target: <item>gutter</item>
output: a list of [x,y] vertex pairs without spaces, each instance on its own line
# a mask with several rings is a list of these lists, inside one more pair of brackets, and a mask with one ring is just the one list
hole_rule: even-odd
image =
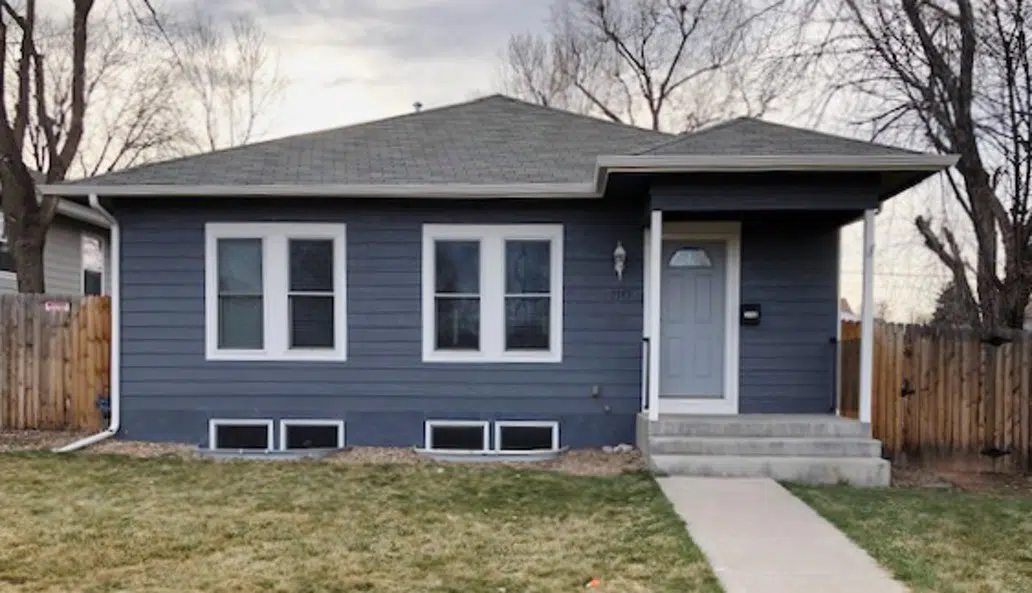
[[580,182],[478,184],[459,183],[433,184],[272,184],[258,185],[236,184],[194,184],[112,185],[68,184],[40,186],[43,192],[64,196],[89,196],[100,194],[106,197],[144,198],[151,197],[209,197],[254,198],[279,196],[290,197],[360,198],[479,199],[530,198],[559,199],[598,199],[604,195],[609,176],[614,173],[738,173],[761,172],[829,172],[855,171],[911,173],[926,176],[953,166],[958,159],[957,155],[908,154],[843,156],[839,155],[604,155],[597,157],[592,181]]
[[110,378],[110,420],[107,428],[98,433],[55,449],[54,452],[61,453],[73,452],[114,436],[120,428],[121,417],[120,394],[121,344],[120,335],[120,228],[114,216],[100,204],[97,194],[89,194],[89,207],[106,221],[110,229],[111,293],[110,291],[111,307]]

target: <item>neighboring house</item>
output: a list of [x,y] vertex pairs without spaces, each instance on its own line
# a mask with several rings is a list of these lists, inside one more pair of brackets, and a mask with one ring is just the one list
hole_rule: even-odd
[[[44,252],[44,284],[46,293],[57,295],[92,295],[107,294],[110,284],[104,272],[107,266],[109,235],[109,222],[94,209],[69,199],[61,199],[58,204],[58,211],[48,231]],[[17,292],[17,278],[13,258],[5,229],[4,217],[0,214],[0,294]]]
[[63,196],[94,197],[114,218],[116,348],[114,379],[121,432],[126,438],[201,443],[219,448],[295,448],[306,444],[408,446],[483,451],[548,450],[632,442],[643,405],[656,423],[677,414],[831,414],[835,409],[835,344],[838,321],[838,229],[864,216],[868,225],[880,203],[951,164],[952,160],[749,119],[738,119],[693,134],[672,136],[494,96],[462,104],[165,162],[47,188]]

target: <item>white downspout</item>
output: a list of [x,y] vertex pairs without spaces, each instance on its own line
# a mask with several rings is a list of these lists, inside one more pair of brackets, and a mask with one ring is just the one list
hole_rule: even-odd
[[54,452],[63,453],[75,451],[114,436],[120,428],[120,350],[120,228],[114,216],[100,204],[96,194],[89,194],[89,206],[110,222],[110,256],[111,266],[110,279],[111,319],[110,364],[110,425],[103,431],[55,449]]

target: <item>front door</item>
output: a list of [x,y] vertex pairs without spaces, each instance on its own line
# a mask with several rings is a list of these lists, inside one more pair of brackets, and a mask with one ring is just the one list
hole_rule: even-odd
[[660,410],[673,412],[688,411],[708,402],[725,398],[724,371],[726,305],[727,243],[722,241],[664,240],[661,263],[660,372]]

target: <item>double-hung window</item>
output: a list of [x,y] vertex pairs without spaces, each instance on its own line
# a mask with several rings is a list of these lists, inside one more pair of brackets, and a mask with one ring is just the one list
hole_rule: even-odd
[[423,225],[423,360],[430,362],[560,362],[562,358],[563,254],[563,227],[559,225]]
[[346,238],[344,225],[307,223],[208,223],[206,227],[206,281],[205,285],[207,358],[221,360],[343,360],[346,356]]

